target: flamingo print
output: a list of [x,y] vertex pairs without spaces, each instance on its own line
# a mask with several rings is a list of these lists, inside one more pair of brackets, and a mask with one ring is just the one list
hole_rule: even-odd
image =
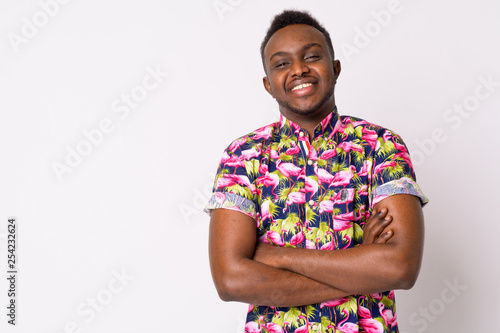
[[[367,319],[372,318],[372,316],[371,311],[367,308],[363,306],[360,304],[358,304],[358,316],[361,318]],[[363,298],[367,298],[363,296],[362,296]],[[361,296],[360,298],[361,301]]]
[[337,219],[334,218],[334,229],[336,232],[349,229],[352,228],[353,224],[352,219],[351,220],[347,220]]
[[343,238],[344,241],[348,241],[347,242],[341,249],[345,249],[350,247],[351,246],[352,238],[348,235],[344,235]]
[[223,206],[226,199],[226,197],[225,193],[221,192],[215,192],[214,195],[215,199],[220,206]]
[[366,333],[384,333],[384,328],[383,324],[376,320],[372,318],[361,318],[357,321],[359,322],[359,326],[363,328]]
[[392,138],[393,134],[388,130],[386,130],[383,135],[382,137],[384,141],[385,142],[386,142],[390,139]]
[[337,153],[336,149],[330,149],[332,150],[327,150],[321,154],[321,159],[322,159],[326,160],[336,156],[337,154]]
[[363,127],[362,132],[362,137],[363,141],[365,141],[370,145],[372,149],[377,150],[377,145],[379,145],[377,132],[373,130],[368,129],[365,127]]
[[231,155],[231,156],[226,152],[224,152],[221,162],[228,166],[235,167],[245,166],[245,163],[239,159],[236,155]]
[[335,250],[335,243],[333,239],[331,239],[333,240],[324,244],[319,248],[322,250]]
[[400,153],[396,153],[394,156],[395,159],[400,158],[404,160],[410,167],[413,167],[413,165],[411,161],[410,156],[408,152],[398,152]]
[[349,184],[351,180],[354,176],[354,173],[353,173],[356,169],[356,167],[352,165],[347,169],[349,170],[342,170],[337,172],[333,178],[330,184],[330,187],[335,186],[344,186]]
[[234,153],[238,148],[247,142],[247,139],[245,138],[241,138],[236,140],[230,145],[228,149],[232,152]]
[[278,175],[270,173],[267,174],[258,178],[257,179],[257,184],[259,185],[268,186],[272,186],[272,188],[271,193],[275,196],[275,200],[278,200],[278,195],[275,194],[274,191],[279,184],[280,179]]
[[229,186],[233,186],[237,184],[247,187],[255,194],[257,191],[255,185],[251,183],[247,176],[230,174],[226,174],[221,177],[222,178],[217,179],[216,186],[216,188],[220,188]]
[[326,306],[329,307],[335,307],[339,305],[343,304],[351,300],[348,298],[339,298],[337,299],[323,302],[320,304],[320,308],[322,308]]
[[285,332],[283,330],[278,324],[274,323],[270,322],[272,323],[268,323],[262,326],[266,331],[268,333],[281,333]]
[[378,303],[379,311],[380,313],[387,325],[393,327],[397,325],[397,315],[394,314],[392,310],[388,309],[385,309],[385,307],[383,303],[381,302]]
[[348,320],[349,316],[349,312],[345,309],[344,310],[343,308],[342,313],[347,316],[338,324],[337,328],[339,332],[348,333],[357,333],[359,332],[358,327],[358,325],[351,322],[345,322]]
[[311,193],[311,197],[313,197],[316,193],[318,191],[319,187],[318,183],[312,178],[310,177],[306,177],[305,182],[305,192],[307,193]]
[[284,153],[287,155],[294,155],[299,153],[300,152],[300,148],[299,146],[295,146],[295,147],[287,149],[288,150]]
[[291,238],[290,245],[295,246],[302,243],[304,240],[304,233],[301,231],[299,232]]
[[254,322],[248,322],[245,326],[245,333],[261,333],[262,329],[260,323]]
[[276,167],[281,173],[284,177],[288,178],[291,176],[297,176],[301,174],[303,170],[303,168],[297,167],[295,164],[291,163],[278,163]]
[[273,127],[271,126],[266,126],[254,131],[255,135],[252,138],[252,140],[265,139],[267,140],[268,139],[272,136]]
[[393,160],[391,161],[384,162],[376,166],[374,170],[374,174],[376,174],[390,167],[393,168],[396,166],[397,162]]
[[258,148],[252,148],[242,151],[240,157],[243,160],[249,160],[256,157],[259,157],[261,153],[261,148],[259,144],[257,147]]
[[322,183],[330,184],[334,178],[334,176],[324,169],[320,168],[317,167],[317,164],[315,164],[314,169],[314,171],[317,177],[318,177],[318,181],[319,185],[324,184]]
[[[348,191],[347,189],[348,196],[342,200],[342,191],[346,190],[345,188],[344,190],[338,191],[332,199],[334,200],[332,200],[328,199],[324,200],[319,203],[319,208],[320,206],[319,213],[321,214],[325,212],[331,213],[333,212],[336,205],[345,204],[352,202],[354,199],[354,191]],[[347,215],[338,215],[334,218],[341,219],[349,219],[352,217],[351,213],[347,213]]]
[[284,243],[281,236],[278,232],[269,230],[267,232],[267,239],[272,243],[276,245],[284,246],[285,245],[285,241]]
[[339,144],[339,147],[343,149],[346,153],[352,150],[361,153],[363,153],[364,150],[362,146],[358,144],[354,143],[350,141],[346,141]]
[[358,173],[358,176],[362,177],[364,176],[368,176],[368,180],[371,180],[371,172],[373,161],[371,160],[365,160],[362,167]]
[[268,173],[268,164],[264,163],[260,163],[259,166],[259,170],[260,174],[264,174],[264,175]]
[[[224,208],[240,211],[255,218],[257,229],[257,241],[280,246],[302,247],[319,250],[342,250],[357,245],[361,237],[363,224],[369,217],[373,206],[388,195],[403,193],[421,193],[416,183],[408,150],[399,136],[386,129],[357,118],[339,116],[334,111],[319,124],[311,138],[307,135],[299,136],[305,130],[285,117],[280,117],[280,122],[263,127],[232,142],[223,153],[210,203],[207,209]],[[249,333],[302,333],[323,330],[339,333],[346,332],[385,332],[398,330],[397,318],[394,303],[382,301],[395,299],[393,290],[371,295],[356,295],[315,304],[296,307],[278,307],[251,305],[248,309],[248,321],[244,330]]]
[[330,213],[334,212],[333,211],[333,208],[335,204],[335,202],[330,200],[324,200],[319,203],[319,213],[322,214],[325,212]]
[[292,192],[288,194],[288,199],[286,202],[287,206],[291,205],[292,204],[301,204],[305,203],[305,193],[301,192]]
[[261,219],[263,220],[267,219],[271,219],[273,218],[271,213],[269,212],[269,208],[270,202],[271,201],[267,200],[263,202],[261,206]]

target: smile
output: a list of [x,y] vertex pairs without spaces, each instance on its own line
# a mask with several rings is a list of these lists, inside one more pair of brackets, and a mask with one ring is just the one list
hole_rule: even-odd
[[295,91],[297,90],[306,88],[312,86],[312,84],[310,83],[303,83],[305,84],[301,84],[296,86],[291,89],[291,91]]

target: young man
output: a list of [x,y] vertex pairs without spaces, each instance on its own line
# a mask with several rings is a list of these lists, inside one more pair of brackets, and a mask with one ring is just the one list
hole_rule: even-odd
[[281,116],[279,122],[268,125],[234,141],[224,152],[215,181],[214,192],[206,210],[211,213],[209,253],[213,279],[221,300],[249,302],[246,329],[250,332],[398,332],[393,289],[407,289],[412,287],[418,275],[423,251],[424,226],[421,207],[428,201],[418,187],[407,149],[399,136],[391,131],[357,118],[339,115],[335,103],[334,88],[341,69],[340,62],[334,58],[334,52],[328,32],[306,12],[285,11],[274,18],[260,49],[266,75],[263,80],[264,87],[278,103]]

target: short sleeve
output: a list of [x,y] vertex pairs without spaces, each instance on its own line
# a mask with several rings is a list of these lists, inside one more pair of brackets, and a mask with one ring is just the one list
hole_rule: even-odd
[[374,156],[372,174],[372,179],[370,201],[371,208],[383,199],[396,194],[409,194],[418,196],[423,206],[429,201],[416,182],[416,178],[408,150],[402,139],[396,134],[386,129],[384,134],[378,138],[377,148]]
[[251,159],[245,159],[240,148],[236,143],[239,140],[235,140],[224,152],[222,156],[221,161],[218,167],[211,196],[204,210],[209,215],[213,209],[223,208],[238,211],[256,219],[257,211],[255,201],[256,187],[253,182],[252,177],[252,173],[247,172],[247,164],[253,164]]

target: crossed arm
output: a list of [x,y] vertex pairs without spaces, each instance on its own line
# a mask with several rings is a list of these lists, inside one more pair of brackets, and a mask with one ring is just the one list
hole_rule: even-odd
[[[273,306],[295,306],[317,303],[354,294],[376,293],[387,290],[411,288],[418,275],[423,249],[423,218],[419,199],[411,195],[400,194],[384,199],[374,207],[374,213],[365,226],[363,246],[342,250],[332,251],[286,248],[256,242],[256,232],[255,221],[242,213],[225,209],[217,209],[213,211],[210,225],[209,250],[211,270],[215,285],[221,299],[228,301],[236,301]],[[385,229],[390,223],[390,231]]]

